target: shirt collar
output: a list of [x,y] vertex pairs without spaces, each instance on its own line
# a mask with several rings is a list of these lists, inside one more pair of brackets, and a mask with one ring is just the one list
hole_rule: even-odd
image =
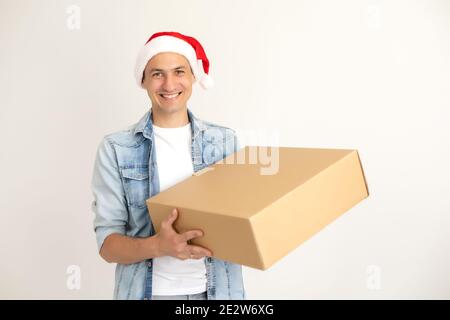
[[[134,130],[134,134],[141,133],[148,139],[152,139],[153,131],[152,116],[151,118],[152,109],[150,109],[139,121],[136,126]],[[205,130],[205,125],[202,121],[195,117],[193,113],[188,108],[187,110],[189,119],[191,124],[191,129],[194,140],[200,132]]]

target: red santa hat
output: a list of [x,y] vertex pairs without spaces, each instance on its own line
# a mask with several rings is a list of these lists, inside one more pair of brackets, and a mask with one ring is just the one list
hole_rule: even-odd
[[152,35],[140,51],[137,58],[135,69],[135,77],[138,85],[142,87],[142,83],[143,73],[148,62],[155,55],[162,52],[173,52],[183,55],[189,62],[195,78],[205,90],[213,86],[213,81],[209,74],[209,61],[203,48],[199,42],[194,38],[175,32],[159,32]]

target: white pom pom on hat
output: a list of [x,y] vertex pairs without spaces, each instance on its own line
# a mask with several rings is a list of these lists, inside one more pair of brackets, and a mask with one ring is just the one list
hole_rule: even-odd
[[136,60],[135,73],[135,78],[138,85],[142,88],[142,83],[143,73],[148,62],[155,55],[162,52],[173,52],[178,53],[186,57],[192,69],[195,78],[204,89],[207,89],[213,86],[214,82],[209,73],[209,61],[203,48],[199,42],[195,38],[187,36],[177,32],[159,32],[152,35],[140,51]]

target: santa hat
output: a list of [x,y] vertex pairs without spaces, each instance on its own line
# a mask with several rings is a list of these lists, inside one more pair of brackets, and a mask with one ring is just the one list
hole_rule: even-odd
[[155,55],[162,52],[173,52],[183,55],[189,62],[196,80],[197,80],[204,89],[212,87],[213,81],[209,74],[209,61],[203,48],[199,42],[194,38],[175,32],[160,32],[152,35],[140,51],[137,58],[135,69],[135,77],[138,85],[142,87],[142,83],[143,73],[148,62]]

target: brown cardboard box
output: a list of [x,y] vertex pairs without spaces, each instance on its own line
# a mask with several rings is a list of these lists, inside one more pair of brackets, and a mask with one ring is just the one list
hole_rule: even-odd
[[147,200],[147,205],[155,228],[158,232],[161,221],[176,207],[179,211],[179,216],[173,225],[178,232],[194,229],[202,229],[205,235],[191,242],[207,248],[213,252],[214,257],[259,269],[266,269],[362,200],[369,194],[358,152],[354,150],[299,148],[286,148],[247,147],[215,164],[198,172],[191,177]]

